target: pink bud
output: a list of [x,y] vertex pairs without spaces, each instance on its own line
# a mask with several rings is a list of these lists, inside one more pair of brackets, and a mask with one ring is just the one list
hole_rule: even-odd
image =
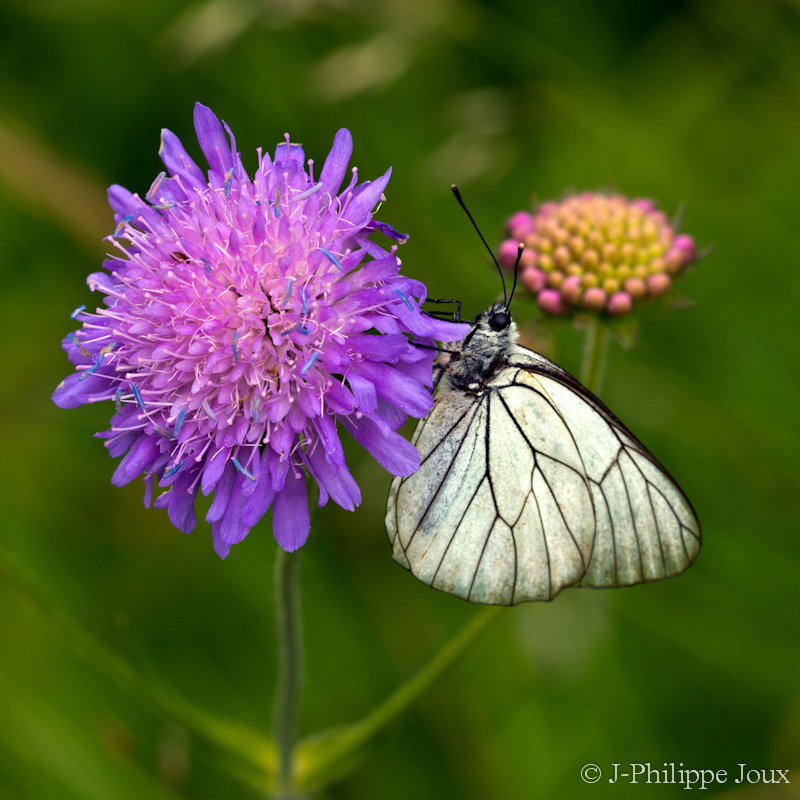
[[672,275],[676,274],[680,271],[686,260],[683,251],[673,247],[673,248],[668,251],[664,258],[666,272]]
[[668,226],[669,222],[666,214],[662,211],[654,211],[651,215],[654,220],[661,226]]
[[519,246],[519,242],[513,239],[505,239],[500,245],[498,251],[498,259],[501,264],[511,270],[513,270],[516,260]]
[[547,314],[556,315],[563,313],[565,309],[562,302],[560,292],[549,289],[544,289],[537,295],[537,304],[540,309]]
[[647,281],[647,283],[650,294],[657,296],[664,294],[671,287],[671,279],[667,274],[661,273],[650,275]]
[[581,296],[582,286],[581,276],[577,275],[569,275],[563,282],[560,288],[561,296],[566,303],[575,304]]
[[546,281],[546,274],[534,267],[527,267],[520,272],[520,280],[524,288],[534,294],[538,293],[544,288]]
[[537,252],[529,247],[526,247],[523,251],[520,261],[521,268],[532,267],[536,265],[538,257]]
[[626,292],[617,292],[611,296],[608,302],[607,311],[613,315],[623,315],[628,313],[632,310],[633,304],[631,296]]
[[523,211],[519,211],[511,216],[507,224],[507,228],[512,237],[519,239],[523,239],[528,235],[534,231],[534,220],[530,213]]
[[627,293],[631,295],[633,299],[639,299],[647,293],[647,287],[645,283],[641,278],[635,277],[630,277],[624,283],[624,287]]
[[570,262],[571,256],[570,249],[562,245],[555,249],[553,256],[555,262],[557,266],[562,268],[567,266]]
[[643,198],[635,198],[631,203],[632,206],[641,210],[647,213],[655,212],[655,204],[650,200]]
[[590,287],[583,293],[582,303],[585,308],[591,311],[601,311],[604,307],[606,302],[607,296],[605,291],[598,287]]
[[694,258],[696,254],[696,245],[693,237],[685,234],[682,234],[675,237],[672,244],[673,248],[677,249],[681,251],[686,261],[688,261]]

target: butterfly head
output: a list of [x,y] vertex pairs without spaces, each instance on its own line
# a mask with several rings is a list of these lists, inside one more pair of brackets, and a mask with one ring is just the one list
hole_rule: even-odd
[[475,321],[475,325],[463,345],[462,354],[474,354],[492,360],[499,356],[506,355],[516,342],[518,336],[516,324],[512,320],[510,309],[504,303],[494,303],[491,307],[479,314]]
[[514,343],[517,335],[516,326],[512,319],[510,310],[504,303],[494,303],[491,307],[478,315],[475,321],[475,326],[472,337],[490,341]]

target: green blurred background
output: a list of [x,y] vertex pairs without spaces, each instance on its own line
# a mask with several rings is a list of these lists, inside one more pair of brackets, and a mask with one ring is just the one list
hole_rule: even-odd
[[[800,266],[800,4],[795,0],[484,2],[477,0],[209,0],[203,1],[5,0],[0,6],[0,541],[63,608],[144,673],[157,673],[198,706],[269,729],[275,668],[272,579],[275,546],[267,520],[222,562],[214,555],[207,523],[187,537],[170,527],[165,512],[143,509],[141,484],[111,487],[112,462],[93,433],[106,427],[108,406],[60,411],[49,396],[70,368],[59,344],[74,306],[93,303],[83,278],[98,268],[113,222],[103,191],[113,181],[144,194],[158,170],[159,129],[171,128],[199,160],[191,122],[193,103],[200,99],[230,124],[250,170],[259,144],[271,149],[287,130],[320,165],[339,126],[350,127],[362,178],[395,168],[380,217],[412,236],[401,252],[407,272],[428,282],[431,296],[460,296],[472,316],[496,295],[498,282],[448,187],[456,180],[490,241],[498,241],[510,213],[565,191],[612,185],[626,194],[655,197],[669,214],[686,202],[685,230],[717,251],[680,285],[697,306],[678,312],[647,308],[634,350],[612,349],[603,397],[675,475],[695,504],[706,538],[698,563],[681,578],[623,591],[565,591],[555,602],[507,609],[451,672],[428,691],[359,771],[325,791],[328,798],[511,800],[679,795],[681,788],[607,783],[611,763],[674,762],[698,769],[800,767],[800,469],[797,462]],[[256,798],[231,775],[212,749],[122,691],[66,648],[38,610],[0,581],[0,798]],[[429,590],[392,562],[382,523],[389,477],[354,449],[348,457],[365,499],[354,515],[329,506],[317,515],[301,566],[308,667],[301,722],[304,732],[359,719],[476,613],[466,602]],[[558,330],[552,353],[567,369],[578,370],[581,337],[566,326]],[[588,762],[606,773],[596,785],[584,784],[578,772]],[[739,789],[730,781],[708,793]]]

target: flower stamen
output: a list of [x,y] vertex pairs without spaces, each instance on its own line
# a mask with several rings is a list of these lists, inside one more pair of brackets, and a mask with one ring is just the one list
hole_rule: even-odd
[[254,474],[248,470],[239,462],[237,457],[233,457],[231,460],[237,470],[246,478],[252,481],[256,481],[256,478]]
[[143,413],[147,413],[146,412],[145,404],[142,396],[137,384],[132,381],[131,380],[130,384],[135,400],[140,409]]
[[126,226],[133,218],[133,214],[129,214],[121,219],[112,235],[114,239],[118,238],[122,233]]
[[75,333],[68,334],[68,338],[71,342],[77,346],[81,354],[85,357],[90,357],[90,353],[80,341]]
[[335,255],[325,248],[320,248],[321,252],[327,257],[329,261],[339,269],[339,271],[344,271],[344,267],[339,259],[336,255]]
[[162,170],[152,183],[150,187],[145,196],[145,200],[152,201],[156,195],[162,183],[166,177],[166,172]]
[[317,360],[319,355],[317,352],[314,352],[301,368],[300,373],[303,375],[307,374],[308,372],[313,366]]

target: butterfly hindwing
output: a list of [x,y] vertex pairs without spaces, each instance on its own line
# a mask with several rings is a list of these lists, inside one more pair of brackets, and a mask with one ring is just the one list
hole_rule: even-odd
[[531,351],[519,347],[511,361],[534,374],[563,415],[578,446],[592,490],[597,523],[591,560],[580,585],[594,587],[624,586],[657,580],[678,574],[690,566],[700,549],[701,535],[699,524],[689,501],[669,474],[646,449],[602,403],[560,368]]

